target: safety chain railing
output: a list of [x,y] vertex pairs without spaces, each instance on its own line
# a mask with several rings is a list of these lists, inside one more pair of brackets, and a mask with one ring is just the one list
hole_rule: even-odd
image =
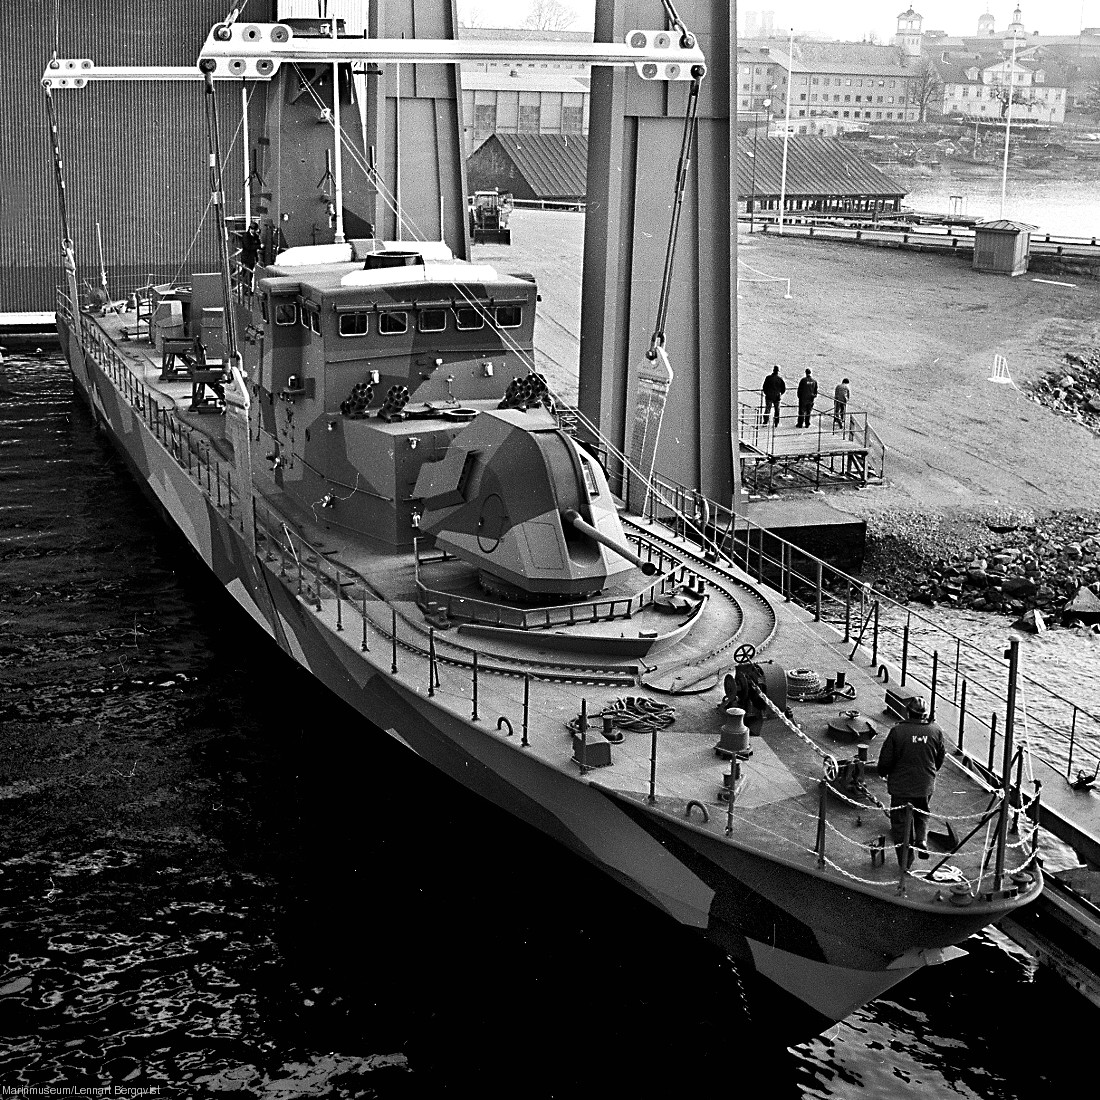
[[[826,859],[824,832],[828,829],[843,837],[849,843],[877,854],[877,846],[853,840],[828,821],[826,789],[838,800],[862,812],[872,809],[881,810],[890,821],[893,812],[868,792],[872,805],[848,797],[836,784],[840,771],[839,762],[811,738],[766,695],[758,694],[758,698],[778,720],[822,758],[823,770],[818,816],[818,833],[815,848],[821,866],[827,862],[849,878],[855,876]],[[996,815],[1004,815],[1014,810],[1024,816],[1034,807],[1033,824],[1030,834],[1018,843],[1032,845],[1033,855],[1023,864],[1004,873],[1017,873],[1034,858],[1034,848],[1038,840],[1038,791],[1033,798],[1027,798],[1019,787],[1019,780],[1007,798],[1003,790],[993,789],[991,806],[975,814],[951,814],[951,821],[979,820],[982,825],[991,819],[996,805]],[[960,875],[960,880],[972,886],[975,895],[979,893],[989,860],[989,851],[983,848],[981,862],[982,872],[974,883]],[[1004,850],[1014,846],[1006,841],[1004,831],[998,828],[998,866],[1003,866]],[[907,845],[899,862],[902,868],[899,889],[903,889],[908,870]],[[939,815],[911,806],[907,808],[909,819],[918,814],[931,819],[942,819]],[[881,885],[877,880],[858,879],[862,882]],[[1022,764],[1023,749],[1019,749],[1016,755]],[[951,854],[961,852],[965,839]],[[1019,804],[1013,808],[1013,795]],[[994,889],[1001,889],[999,880]]]
[[[959,713],[955,735],[957,752],[991,773],[1006,712],[1004,661],[886,595],[730,509],[659,475],[646,506],[646,518],[669,528],[676,535],[741,568],[750,577],[811,612],[815,621],[830,623],[850,648],[849,661],[861,653],[886,684],[896,669],[900,686],[924,690],[932,717],[938,701],[949,700]],[[1020,685],[1027,691],[1031,752],[1072,779],[1073,769],[1084,760],[1094,772],[1100,769],[1100,716],[1022,671]],[[973,755],[970,744],[976,738],[988,751],[984,761]]]

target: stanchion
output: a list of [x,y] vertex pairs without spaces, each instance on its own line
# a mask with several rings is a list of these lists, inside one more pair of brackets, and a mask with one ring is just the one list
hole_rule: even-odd
[[826,830],[827,783],[823,778],[819,783],[819,800],[816,841],[815,845],[818,867],[823,868],[826,862],[825,852]]
[[967,680],[963,679],[961,685],[961,692],[959,706],[959,720],[957,744],[958,750],[961,754],[964,749],[964,741],[965,721],[967,701]]
[[478,695],[479,677],[478,652],[475,648],[473,652],[472,675],[472,711],[471,718],[475,721],[479,720],[478,707]]
[[521,743],[525,748],[529,743],[528,735],[529,725],[530,676],[530,673],[524,673],[524,680],[523,714]]

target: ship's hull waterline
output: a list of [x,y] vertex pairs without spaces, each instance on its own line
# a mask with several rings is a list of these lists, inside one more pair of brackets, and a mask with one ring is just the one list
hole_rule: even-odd
[[628,796],[555,769],[497,731],[496,714],[479,723],[389,675],[389,647],[380,642],[365,653],[352,633],[339,631],[296,591],[289,578],[251,549],[240,513],[232,520],[166,448],[139,413],[86,351],[62,315],[57,328],[76,387],[142,487],[240,606],[287,655],[363,716],[366,731],[383,731],[467,788],[560,842],[682,924],[699,931],[738,962],[741,973],[762,978],[767,1001],[781,1006],[785,1034],[808,1034],[837,1022],[927,963],[940,948],[959,942],[1001,914],[942,906],[907,905],[718,838],[688,821]]

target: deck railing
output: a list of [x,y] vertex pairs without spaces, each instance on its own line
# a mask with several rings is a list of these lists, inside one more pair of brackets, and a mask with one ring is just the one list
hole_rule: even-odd
[[[277,572],[287,590],[366,652],[377,646],[395,676],[412,660],[428,697],[442,690],[441,668],[453,670],[447,698],[467,698],[471,719],[479,722],[479,686],[482,675],[498,673],[523,678],[520,720],[501,715],[495,725],[501,737],[520,735],[516,747],[529,748],[536,733],[531,713],[531,684],[537,679],[589,684],[592,689],[634,687],[634,675],[613,669],[593,669],[580,681],[576,669],[553,670],[514,658],[497,668],[476,649],[407,620],[358,572],[331,560],[258,495],[242,500],[232,478],[233,465],[218,458],[207,438],[178,419],[133,372],[98,325],[86,315],[80,315],[80,330],[86,355],[112,382],[171,457],[240,534],[251,534],[257,556]],[[649,517],[713,555],[720,555],[779,590],[783,597],[813,609],[816,619],[843,626],[845,643],[857,635],[851,657],[870,646],[873,664],[885,655],[891,627],[878,613],[886,599],[820,560],[709,501],[706,524],[697,523],[698,494],[660,478]],[[869,844],[845,832],[851,813],[831,814],[822,785],[817,819],[809,818],[812,834],[784,837],[793,853],[809,854],[817,864],[870,887],[893,888],[893,882],[864,878],[826,855],[826,836],[834,835],[862,850],[873,868],[882,859],[883,837]],[[1035,856],[1035,830],[1010,843],[998,828],[999,843],[987,828],[979,876],[960,887],[976,898],[990,879],[1000,891],[1004,878],[1028,866]],[[756,825],[735,800],[692,799],[686,807],[726,815],[726,838],[747,839]],[[661,779],[659,740],[654,727],[650,751],[649,802],[683,802]],[[984,824],[998,815],[1037,816],[1037,804],[1022,794],[1017,774],[1016,793],[979,816]],[[572,759],[584,774],[592,770],[590,755],[586,759],[585,737],[600,715],[588,712],[586,696],[578,697],[581,737]],[[911,640],[907,629],[902,648],[903,678],[918,680],[917,657],[929,652]],[[990,691],[989,685],[962,675],[959,654],[965,644],[956,638],[955,695],[961,682],[964,713],[967,690]],[[815,744],[823,772],[803,777],[810,788],[834,781],[836,761]],[[1025,854],[1013,867],[1004,868],[1005,848],[1023,849]],[[563,737],[560,726],[539,727],[539,736]],[[930,680],[933,709],[939,688],[935,670]],[[900,869],[896,889],[904,892],[909,872]],[[1095,718],[1074,705],[1074,719]],[[834,785],[830,797],[851,803]],[[992,748],[989,773],[992,786],[1000,785],[992,769]],[[872,620],[875,626],[870,642],[863,638]],[[865,802],[851,802],[865,812],[871,809]],[[71,319],[67,304],[58,310]],[[963,747],[962,718],[958,746]]]
[[432,588],[421,579],[421,565],[448,560],[451,556],[440,550],[425,551],[421,538],[413,542],[418,606],[428,613],[441,613],[456,620],[528,631],[629,617],[652,605],[658,596],[668,593],[685,578],[685,568],[680,558],[636,535],[628,535],[628,540],[635,545],[638,554],[656,565],[657,575],[647,587],[631,597],[597,599],[528,608],[487,601]]
[[[992,761],[996,726],[1004,727],[1007,687],[1006,662],[907,606],[724,506],[659,476],[647,513],[696,545],[717,551],[760,582],[813,612],[815,620],[832,623],[850,649],[849,661],[860,655],[886,677],[893,666],[902,685],[916,683],[926,690],[933,713],[938,700],[949,699],[959,710],[958,728],[954,731],[957,748],[966,753],[975,740],[978,727]],[[1100,716],[1024,672],[1022,676],[1021,718],[1031,729],[1031,752],[1070,777],[1074,766],[1100,767]]]

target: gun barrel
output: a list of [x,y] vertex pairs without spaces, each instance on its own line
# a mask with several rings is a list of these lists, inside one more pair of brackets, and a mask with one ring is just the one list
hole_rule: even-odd
[[625,545],[620,543],[601,532],[582,518],[576,510],[570,509],[564,513],[564,518],[576,529],[590,538],[611,550],[640,569],[646,576],[657,573],[657,567],[650,561],[646,561]]

